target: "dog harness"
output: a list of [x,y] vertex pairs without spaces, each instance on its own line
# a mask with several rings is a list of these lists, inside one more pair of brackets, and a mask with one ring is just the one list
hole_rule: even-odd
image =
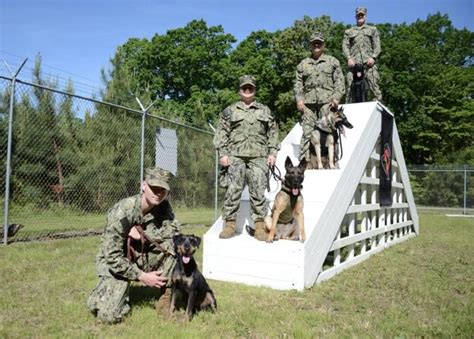
[[287,224],[292,223],[294,219],[292,211],[298,200],[301,196],[301,191],[302,187],[299,188],[299,192],[297,196],[295,196],[291,193],[291,189],[287,186],[285,182],[283,180],[281,191],[288,195],[290,199],[290,203],[282,212],[279,217],[278,222],[280,224]]

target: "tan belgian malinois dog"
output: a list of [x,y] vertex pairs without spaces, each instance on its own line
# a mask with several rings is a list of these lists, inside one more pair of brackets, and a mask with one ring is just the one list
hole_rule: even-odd
[[269,234],[266,242],[272,242],[279,239],[298,240],[304,242],[306,238],[304,226],[304,220],[303,209],[304,205],[303,198],[301,191],[304,178],[304,173],[307,164],[305,159],[302,159],[298,166],[294,166],[290,158],[287,157],[285,163],[286,174],[283,181],[281,190],[277,194],[272,209],[271,214],[266,217],[264,221]]

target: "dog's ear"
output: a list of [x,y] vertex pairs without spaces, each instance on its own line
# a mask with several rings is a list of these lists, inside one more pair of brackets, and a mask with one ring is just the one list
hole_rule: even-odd
[[177,245],[181,239],[182,237],[182,235],[181,234],[177,234],[173,236],[172,241],[173,239],[173,244]]
[[303,158],[300,162],[298,167],[301,169],[305,170],[307,165],[307,163],[306,158]]
[[201,238],[197,236],[194,236],[197,243],[197,247],[199,247],[201,243]]
[[190,239],[192,243],[196,248],[199,247],[199,246],[201,242],[201,238],[197,236],[196,236],[193,234],[192,234],[188,236]]
[[285,168],[288,169],[289,167],[293,167],[293,164],[289,156],[288,155],[285,161]]

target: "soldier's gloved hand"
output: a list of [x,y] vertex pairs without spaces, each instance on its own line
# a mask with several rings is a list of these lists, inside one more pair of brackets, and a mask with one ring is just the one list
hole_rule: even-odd
[[138,280],[142,282],[146,285],[150,287],[160,288],[166,285],[166,283],[168,279],[167,277],[163,276],[163,271],[154,271],[150,272],[142,272],[138,278]]
[[375,60],[373,58],[369,58],[366,63],[369,68],[371,67],[375,64]]
[[337,109],[338,107],[339,101],[335,99],[332,99],[330,103],[330,104],[333,109]]
[[355,66],[355,62],[354,59],[350,58],[348,60],[348,67],[351,68]]
[[230,160],[229,156],[225,155],[221,157],[220,157],[219,161],[220,165],[224,167],[228,167],[230,164]]
[[304,112],[305,107],[306,107],[304,103],[305,102],[300,100],[298,101],[297,102],[297,109],[302,112]]

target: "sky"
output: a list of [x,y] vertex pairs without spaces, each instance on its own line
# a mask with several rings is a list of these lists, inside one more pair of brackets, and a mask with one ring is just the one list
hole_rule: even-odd
[[9,75],[17,70],[25,58],[29,59],[17,78],[30,82],[35,58],[38,53],[42,55],[43,74],[58,82],[60,88],[64,88],[68,78],[73,80],[76,94],[87,96],[97,92],[102,85],[100,79],[101,69],[108,69],[110,60],[117,48],[131,38],[151,38],[156,34],[165,34],[169,30],[183,27],[193,19],[202,19],[210,26],[221,25],[226,33],[230,33],[240,42],[253,31],[264,30],[271,32],[289,27],[306,15],[312,17],[328,15],[332,21],[348,24],[355,24],[354,11],[357,6],[368,7],[368,23],[410,24],[418,19],[425,20],[428,15],[437,13],[447,14],[456,28],[474,30],[474,0],[398,0],[394,1],[374,0],[254,0],[239,1],[231,0],[85,0],[0,0],[0,75]]

